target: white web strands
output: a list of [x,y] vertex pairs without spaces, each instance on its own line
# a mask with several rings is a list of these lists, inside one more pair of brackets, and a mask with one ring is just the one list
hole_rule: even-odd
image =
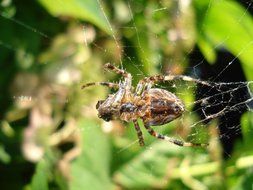
[[[188,76],[185,76],[181,79],[190,83],[198,83],[202,85],[209,86],[209,90],[216,89],[216,93],[211,96],[207,96],[203,98],[196,100],[190,104],[196,105],[199,104],[202,112],[204,116],[204,118],[190,125],[190,127],[194,127],[198,125],[198,124],[202,124],[210,120],[223,116],[228,113],[236,110],[242,106],[246,106],[248,111],[253,111],[253,104],[252,85],[253,81],[243,82],[222,82],[204,81],[200,79],[196,79],[192,80],[192,78]],[[124,52],[124,48],[119,41],[116,35],[117,33],[114,28],[108,17],[100,0],[97,0],[100,6],[100,8],[105,18],[112,33],[113,39],[120,53],[120,63],[122,68],[123,56],[122,58],[121,53],[130,63],[135,57],[131,57]],[[138,45],[132,48],[139,48],[141,52],[144,52],[144,48],[140,41],[140,33],[136,24],[134,20],[134,12],[131,7],[131,3],[134,1],[127,1],[127,6],[132,23],[132,26],[121,26],[122,29],[123,27],[132,28],[135,32],[138,40],[137,44]],[[31,32],[33,32],[47,39],[52,40],[49,36],[43,32],[24,23],[24,22],[14,18],[9,18],[3,13],[1,13],[0,16],[23,27]],[[221,76],[235,61],[240,55],[244,51],[246,51],[247,47],[253,45],[253,40],[248,45],[243,48],[235,57],[234,59],[227,63],[219,73],[214,79],[214,80]],[[248,95],[241,99],[240,98],[237,102],[233,99],[234,93],[241,89],[248,89],[244,92]],[[15,47],[13,47],[5,42],[0,41],[0,45],[4,48],[16,51]],[[160,7],[152,11],[154,14],[160,11],[168,11],[168,7]],[[238,21],[239,24],[243,19],[246,13],[253,3],[251,1],[244,13]],[[207,110],[211,108],[216,108],[216,106],[221,106],[221,108],[216,110],[215,113],[207,113]],[[97,46],[100,49],[105,52],[110,51],[103,47],[98,45],[94,42],[93,45]],[[132,65],[143,75],[144,75],[140,68],[136,64]],[[232,36],[229,35],[224,39],[223,43]],[[194,68],[203,63],[202,62],[197,62]],[[166,76],[166,80],[171,80],[170,76]],[[217,97],[221,97],[221,100],[216,101],[215,101]],[[209,6],[207,10],[208,13],[212,1],[211,0]],[[193,111],[188,111],[191,113],[198,111],[197,109]],[[225,96],[229,96],[231,97],[225,100]],[[85,39],[85,45],[88,45]],[[150,60],[147,61],[152,64]],[[84,28],[84,36],[85,34],[85,30]],[[189,55],[192,52],[188,52]],[[236,128],[239,126],[233,126]]]

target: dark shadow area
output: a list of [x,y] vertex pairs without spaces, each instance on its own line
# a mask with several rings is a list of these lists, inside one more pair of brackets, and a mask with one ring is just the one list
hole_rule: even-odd
[[[243,84],[233,83],[231,84],[223,84],[216,86],[211,87],[203,86],[198,85],[196,95],[196,100],[203,99],[201,98],[211,97],[206,104],[197,104],[194,109],[200,115],[201,119],[205,119],[206,115],[210,115],[218,113],[220,111],[224,113],[218,117],[220,136],[220,140],[223,146],[224,150],[224,157],[227,158],[232,151],[234,145],[237,140],[242,139],[241,128],[240,123],[240,119],[243,113],[247,111],[247,104],[243,102],[249,99],[250,95],[248,90],[247,85]],[[217,59],[215,63],[211,65],[205,60],[203,56],[197,47],[192,53],[190,57],[191,65],[194,69],[194,73],[199,76],[195,76],[203,80],[215,82],[241,82],[246,81],[246,79],[242,69],[240,61],[227,51],[217,51]],[[227,69],[223,69],[231,62],[233,63],[229,65]],[[198,66],[195,65],[199,62]],[[224,112],[222,111],[224,108]]]

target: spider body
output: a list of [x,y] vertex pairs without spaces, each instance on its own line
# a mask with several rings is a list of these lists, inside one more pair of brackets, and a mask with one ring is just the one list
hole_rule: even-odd
[[141,118],[143,122],[150,126],[154,126],[161,125],[168,123],[176,118],[181,116],[184,111],[184,106],[181,100],[172,93],[162,89],[155,88],[151,88],[151,89],[144,91],[144,96],[132,96],[124,98],[119,103],[112,107],[112,104],[115,100],[117,94],[111,95],[105,100],[101,100],[98,102],[96,107],[98,111],[98,116],[106,121],[118,119],[128,122],[138,120],[136,119]]
[[147,77],[140,81],[134,91],[132,85],[132,77],[129,73],[114,66],[110,64],[106,64],[105,67],[106,69],[111,70],[123,76],[125,80],[118,84],[106,82],[93,83],[89,83],[85,84],[82,88],[94,85],[102,85],[107,86],[111,88],[116,88],[119,90],[114,94],[110,94],[105,100],[101,100],[97,102],[96,108],[98,111],[98,117],[104,119],[102,120],[108,121],[117,119],[128,122],[133,122],[139,139],[139,143],[142,147],[144,145],[144,141],[143,136],[137,121],[139,119],[143,120],[144,126],[151,135],[157,138],[165,140],[173,143],[180,146],[206,146],[207,144],[185,142],[166,136],[159,134],[152,129],[151,126],[157,126],[165,124],[170,122],[181,116],[185,110],[183,102],[174,94],[166,90],[152,87],[156,82],[161,82],[173,80],[178,79],[197,82],[206,85],[206,83],[186,76],[171,76],[173,75],[165,76],[160,75],[149,77]]

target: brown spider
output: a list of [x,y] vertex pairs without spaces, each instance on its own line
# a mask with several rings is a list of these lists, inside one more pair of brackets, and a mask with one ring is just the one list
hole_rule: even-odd
[[144,78],[143,80],[140,80],[134,92],[132,85],[132,75],[120,69],[109,63],[105,64],[105,69],[113,71],[123,76],[125,79],[118,84],[107,82],[98,82],[88,83],[82,86],[83,89],[89,86],[98,85],[102,85],[118,89],[118,90],[115,94],[111,94],[104,100],[98,101],[96,108],[98,111],[98,117],[106,121],[118,119],[128,122],[133,122],[138,136],[140,146],[144,146],[144,139],[137,120],[139,117],[143,122],[145,127],[149,134],[159,139],[165,140],[180,146],[206,146],[209,144],[186,142],[162,135],[154,131],[150,126],[159,126],[168,123],[181,116],[185,110],[183,102],[178,97],[172,93],[163,89],[155,88],[151,87],[157,82],[171,81],[173,80],[180,79],[186,81],[191,81],[205,85],[210,85],[207,83],[187,76],[179,75],[170,75],[166,76],[158,75]]

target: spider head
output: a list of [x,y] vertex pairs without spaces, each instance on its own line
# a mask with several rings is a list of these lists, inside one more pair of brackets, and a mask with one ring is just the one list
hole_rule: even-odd
[[96,109],[98,110],[98,117],[103,119],[104,120],[108,122],[109,121],[113,119],[113,116],[112,111],[103,105],[105,101],[106,100],[99,100],[96,105]]

